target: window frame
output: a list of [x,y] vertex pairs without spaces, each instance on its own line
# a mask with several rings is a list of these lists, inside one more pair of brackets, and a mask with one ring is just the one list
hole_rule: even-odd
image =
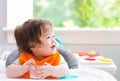
[[[64,45],[65,44],[117,44],[115,45],[120,44],[120,36],[119,38],[120,33],[120,29],[87,29],[73,28],[67,29],[69,28],[56,28],[54,29],[55,31],[55,36],[59,38],[60,38]],[[14,29],[12,29],[4,28],[5,33],[6,32],[8,44],[9,43],[15,44],[14,33]]]

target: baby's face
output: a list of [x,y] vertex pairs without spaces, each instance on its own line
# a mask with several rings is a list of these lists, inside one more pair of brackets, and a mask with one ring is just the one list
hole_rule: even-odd
[[54,33],[53,29],[50,29],[50,30],[41,35],[42,36],[38,39],[40,39],[42,43],[40,47],[39,44],[36,49],[38,51],[34,52],[35,57],[36,56],[45,57],[51,55],[55,53],[57,48],[57,44],[54,37]]

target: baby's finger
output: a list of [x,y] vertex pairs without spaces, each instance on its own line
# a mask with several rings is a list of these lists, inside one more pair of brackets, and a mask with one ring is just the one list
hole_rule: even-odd
[[29,63],[35,65],[36,65],[36,64],[34,60],[35,59],[29,59]]
[[48,65],[50,64],[46,62],[42,65]]
[[45,74],[39,74],[39,78],[42,79],[44,79],[48,76]]
[[46,67],[44,66],[39,66],[38,68],[40,71],[46,69]]
[[40,75],[45,73],[45,70],[38,70],[38,72]]

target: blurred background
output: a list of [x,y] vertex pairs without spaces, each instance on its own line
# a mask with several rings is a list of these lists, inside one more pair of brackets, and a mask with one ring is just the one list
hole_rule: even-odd
[[119,74],[120,76],[120,64],[119,60],[120,56],[120,36],[119,38],[120,32],[120,0],[0,0],[0,54],[6,54],[13,51],[18,48],[16,48],[16,46],[13,34],[15,26],[22,23],[26,20],[30,18],[41,18],[46,19],[52,22],[54,26],[57,30],[55,30],[56,36],[61,39],[63,43],[65,48],[69,50],[76,51],[83,50],[81,51],[91,50],[95,50],[95,51],[100,53],[104,56],[110,58],[114,61],[117,66],[117,71],[115,75],[115,76],[118,80],[119,81],[120,79]]

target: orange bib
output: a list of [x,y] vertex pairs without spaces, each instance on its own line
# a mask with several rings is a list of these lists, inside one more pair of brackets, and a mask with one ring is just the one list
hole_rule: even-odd
[[[56,52],[56,53],[41,60],[39,60],[34,56],[33,55],[26,52],[22,52],[20,55],[19,60],[20,64],[22,65],[27,61],[32,58],[33,59],[34,59],[37,65],[41,65],[45,63],[46,62],[54,66],[58,65],[60,62],[60,56],[59,52]],[[21,78],[30,78],[30,72],[25,73],[22,77],[21,75]],[[51,79],[56,77],[50,77],[52,76],[48,77],[47,78]]]

